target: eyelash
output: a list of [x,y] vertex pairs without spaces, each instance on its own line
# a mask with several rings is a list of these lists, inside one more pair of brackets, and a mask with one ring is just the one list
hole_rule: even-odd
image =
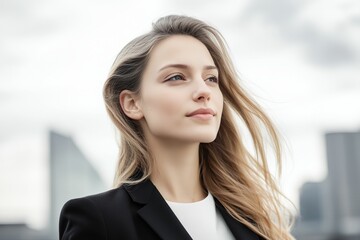
[[[174,75],[166,79],[166,81],[172,81],[176,80],[174,81],[181,80],[185,80],[185,77],[179,74],[175,74],[177,75]],[[211,82],[218,83],[218,78],[214,76],[212,76],[206,79],[207,80],[212,79],[213,81]],[[181,77],[181,79],[178,79],[170,80],[176,77]]]
[[181,79],[175,79],[178,80],[185,80],[185,79],[182,75],[178,74],[174,75],[166,79],[166,81],[174,81],[170,79],[172,79],[176,77],[181,77]]

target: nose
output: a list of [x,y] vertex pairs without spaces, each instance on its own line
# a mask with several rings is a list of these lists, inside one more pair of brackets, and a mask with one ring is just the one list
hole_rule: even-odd
[[203,101],[205,102],[210,100],[211,95],[211,91],[209,87],[203,79],[201,79],[196,86],[196,88],[193,94],[193,100],[197,102],[199,101]]

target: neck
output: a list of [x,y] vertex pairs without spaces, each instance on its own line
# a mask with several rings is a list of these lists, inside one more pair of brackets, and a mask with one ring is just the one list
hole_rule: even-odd
[[153,139],[148,142],[154,158],[154,168],[152,173],[150,179],[165,199],[174,202],[192,202],[199,201],[205,198],[206,194],[202,186],[200,179],[199,156],[199,143],[185,143],[173,142],[166,140]]

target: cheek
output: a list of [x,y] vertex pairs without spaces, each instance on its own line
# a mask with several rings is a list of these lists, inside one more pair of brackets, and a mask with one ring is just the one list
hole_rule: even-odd
[[223,96],[221,91],[219,91],[216,95],[215,103],[219,113],[222,113],[224,101],[223,100]]
[[179,107],[180,107],[178,99],[174,94],[170,94],[169,92],[157,92],[157,94],[150,94],[146,96],[144,96],[143,103],[143,107],[145,118],[149,121],[151,121],[151,119],[155,119],[158,121],[163,120],[161,121],[165,121],[173,116],[175,116],[176,113],[179,114]]

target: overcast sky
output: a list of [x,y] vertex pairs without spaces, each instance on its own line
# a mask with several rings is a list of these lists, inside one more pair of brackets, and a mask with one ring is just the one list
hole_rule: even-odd
[[[113,128],[105,112],[101,93],[102,87],[115,56],[128,41],[150,29],[153,21],[166,14],[183,14],[199,18],[218,28],[226,38],[243,85],[253,93],[281,130],[288,147],[286,155],[284,172],[281,184],[286,194],[297,204],[299,188],[304,181],[318,181],[326,176],[326,159],[324,145],[324,133],[330,131],[358,131],[360,125],[360,2],[356,0],[341,0],[293,1],[285,0],[263,1],[259,0],[231,1],[193,1],[188,0],[168,1],[90,1],[0,0],[0,203],[0,221],[26,221],[35,226],[42,226],[45,220],[38,212],[46,213],[47,156],[46,131],[50,128],[72,136],[85,154],[100,172],[106,182],[111,185],[117,153]],[[26,195],[27,204],[20,200]]]

